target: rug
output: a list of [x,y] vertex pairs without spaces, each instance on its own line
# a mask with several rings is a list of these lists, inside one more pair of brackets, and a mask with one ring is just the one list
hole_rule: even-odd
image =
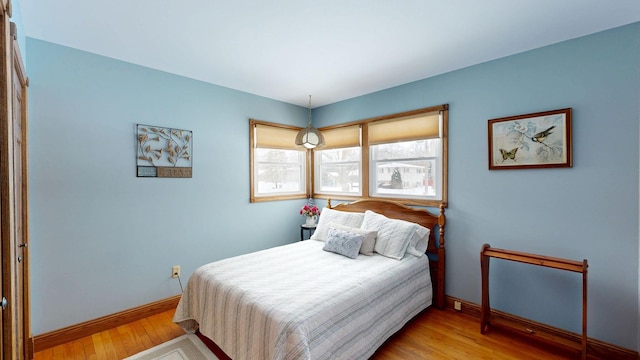
[[166,342],[127,358],[124,360],[219,360],[202,342],[195,334],[187,334]]

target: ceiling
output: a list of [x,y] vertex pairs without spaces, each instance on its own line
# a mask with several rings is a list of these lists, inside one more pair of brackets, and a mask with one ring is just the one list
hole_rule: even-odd
[[313,107],[332,103],[569,39],[640,21],[640,0],[375,0],[232,0],[12,0],[19,6],[26,36],[66,46],[226,87],[306,107],[309,94],[313,95]]

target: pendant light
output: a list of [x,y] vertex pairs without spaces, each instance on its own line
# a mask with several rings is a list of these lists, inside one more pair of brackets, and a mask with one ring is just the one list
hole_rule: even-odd
[[324,145],[324,138],[320,131],[312,127],[311,106],[311,95],[309,95],[308,116],[308,124],[307,128],[302,129],[297,135],[295,141],[295,145],[301,145],[308,149],[312,149],[316,147],[320,147]]

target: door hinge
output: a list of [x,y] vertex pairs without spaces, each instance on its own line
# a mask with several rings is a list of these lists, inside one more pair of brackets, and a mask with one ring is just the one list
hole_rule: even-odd
[[6,298],[4,297],[3,296],[1,301],[0,304],[2,308],[2,310],[5,310],[8,304],[8,302]]

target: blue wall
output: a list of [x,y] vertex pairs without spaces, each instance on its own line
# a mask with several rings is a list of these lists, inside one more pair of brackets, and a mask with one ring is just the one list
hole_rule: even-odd
[[[306,109],[27,38],[27,67],[30,78],[30,189],[32,258],[33,332],[39,334],[179,294],[179,284],[169,277],[171,265],[181,264],[183,283],[198,265],[221,258],[297,240],[300,200],[249,204],[248,117],[303,126]],[[589,259],[589,336],[637,350],[638,328],[638,162],[640,110],[640,23],[520,54],[315,109],[314,124],[323,126],[445,103],[450,105],[449,180],[447,294],[476,303],[480,302],[479,250],[482,244],[580,260]],[[573,107],[574,168],[566,169],[487,171],[487,119],[554,109]],[[496,261],[492,262],[492,305],[496,308],[573,331],[580,332],[580,276]],[[136,122],[194,130],[194,177],[190,179],[136,179],[134,126]]]
[[[318,127],[446,103],[450,104],[449,121],[449,200],[447,230],[447,294],[479,304],[481,300],[479,253],[483,242],[495,247],[579,260],[588,259],[588,336],[636,350],[638,339],[638,157],[640,110],[640,22],[631,25],[519,54],[316,109],[313,118]],[[573,168],[555,169],[488,171],[487,119],[558,109],[573,107]],[[494,260],[491,265],[491,307],[581,333],[581,275]]]
[[[33,334],[39,334],[169,297],[180,293],[179,281],[170,278],[172,265],[181,265],[183,285],[196,267],[214,260],[299,240],[299,208],[305,200],[249,204],[249,118],[304,126],[307,113],[304,107],[295,106],[28,38],[27,45],[30,86],[29,166],[32,257],[31,268]],[[193,130],[193,179],[136,178],[134,128],[137,123]]]

